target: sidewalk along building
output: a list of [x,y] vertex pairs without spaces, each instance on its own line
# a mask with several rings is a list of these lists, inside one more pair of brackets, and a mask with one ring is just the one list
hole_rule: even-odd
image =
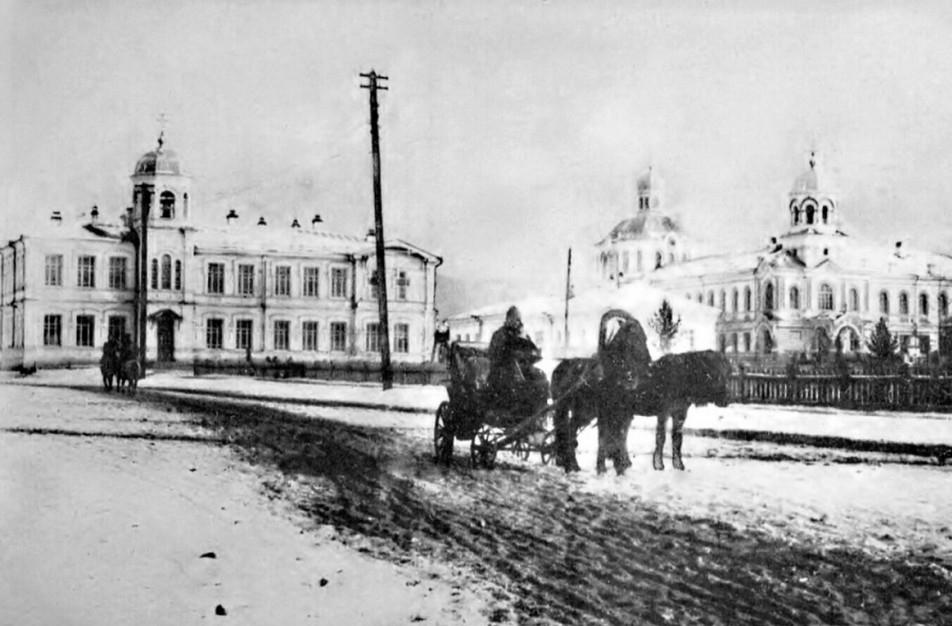
[[[175,152],[166,148],[161,135],[157,147],[139,158],[132,175],[132,206],[115,222],[104,221],[95,206],[86,220],[74,221],[55,211],[45,227],[9,242],[0,251],[0,364],[5,368],[96,363],[106,338],[127,333],[137,338],[139,292],[144,292],[147,361],[164,364],[204,359],[227,361],[269,357],[299,361],[379,359],[379,334],[374,235],[360,237],[329,233],[318,215],[303,224],[291,217],[285,224],[269,224],[264,218],[248,219],[233,211],[221,216],[221,228],[197,227],[194,219],[197,208],[190,198],[190,183]],[[434,334],[436,271],[443,259],[403,240],[386,241],[387,288],[392,359],[419,363],[429,358]],[[139,281],[139,238],[146,215],[145,281]]]
[[[644,276],[650,283],[692,301],[719,308],[716,332],[719,350],[742,358],[797,354],[822,355],[839,349],[846,353],[863,352],[876,323],[884,317],[891,332],[899,338],[901,351],[914,358],[935,352],[952,357],[952,321],[949,317],[949,298],[952,293],[952,259],[948,255],[912,250],[900,242],[885,247],[844,233],[837,197],[811,154],[808,169],[796,178],[783,210],[789,212],[789,227],[761,249],[743,253],[729,252],[687,259],[667,257],[672,263],[662,264]],[[619,280],[607,274],[604,281]]]

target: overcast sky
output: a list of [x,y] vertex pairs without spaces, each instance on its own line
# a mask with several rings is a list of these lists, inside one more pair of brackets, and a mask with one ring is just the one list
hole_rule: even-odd
[[787,219],[784,198],[814,148],[835,182],[848,231],[887,242],[903,238],[909,245],[952,253],[952,12],[939,3],[721,2],[443,2],[421,1],[115,2],[18,2],[2,4],[3,149],[0,176],[0,238],[10,239],[56,208],[72,216],[96,204],[110,218],[131,203],[129,176],[138,157],[154,146],[161,112],[169,118],[166,147],[177,150],[193,180],[192,207],[200,224],[221,224],[229,207],[255,222],[260,214],[280,223],[321,213],[329,229],[361,235],[373,222],[368,104],[357,73],[373,68],[390,76],[390,90],[380,95],[386,235],[400,236],[445,257],[446,274],[559,286],[567,246],[588,257],[593,243],[634,209],[633,180],[650,163],[666,178],[669,205],[691,233],[730,249],[759,245],[781,230]]

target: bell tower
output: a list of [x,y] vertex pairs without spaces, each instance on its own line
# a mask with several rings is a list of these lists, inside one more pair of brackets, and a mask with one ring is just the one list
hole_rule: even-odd
[[190,209],[189,204],[190,178],[183,174],[178,155],[172,150],[165,148],[164,129],[159,135],[156,148],[146,153],[139,159],[131,176],[133,191],[133,223],[140,223],[147,202],[148,206],[149,226],[154,227],[181,227],[190,225]]

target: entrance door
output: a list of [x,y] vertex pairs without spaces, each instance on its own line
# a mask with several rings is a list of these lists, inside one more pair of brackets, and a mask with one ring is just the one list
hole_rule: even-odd
[[157,344],[158,348],[157,357],[157,362],[170,362],[174,361],[174,325],[175,321],[172,316],[162,316],[157,321]]

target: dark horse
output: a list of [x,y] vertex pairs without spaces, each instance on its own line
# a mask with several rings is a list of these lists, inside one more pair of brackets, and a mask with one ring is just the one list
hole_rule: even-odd
[[598,350],[595,358],[563,360],[555,369],[552,376],[552,396],[559,400],[554,419],[556,434],[556,462],[568,472],[579,470],[575,452],[578,431],[598,415],[598,441],[597,471],[602,474],[606,469],[606,459],[611,459],[618,474],[623,473],[631,464],[627,448],[627,435],[637,397],[647,381],[651,359],[644,330],[638,321],[626,311],[614,309],[605,313],[600,320]]
[[104,389],[107,391],[111,391],[113,387],[113,382],[116,377],[119,363],[118,346],[115,340],[111,338],[104,343],[102,354],[100,360],[100,369],[102,377]]
[[667,417],[672,417],[672,464],[677,469],[684,470],[681,454],[684,423],[690,406],[712,403],[725,407],[729,400],[730,363],[722,353],[705,351],[666,355],[651,364],[644,333],[638,322],[629,316],[613,336],[606,337],[604,316],[600,328],[599,354],[593,359],[572,359],[564,361],[553,372],[552,388],[554,398],[568,397],[560,403],[555,415],[557,463],[568,472],[579,470],[575,454],[577,432],[598,416],[598,450],[596,470],[600,473],[605,471],[605,459],[612,459],[617,473],[621,473],[631,465],[627,449],[627,436],[634,415],[656,415],[657,421],[653,467],[658,470],[664,469],[663,452]]

